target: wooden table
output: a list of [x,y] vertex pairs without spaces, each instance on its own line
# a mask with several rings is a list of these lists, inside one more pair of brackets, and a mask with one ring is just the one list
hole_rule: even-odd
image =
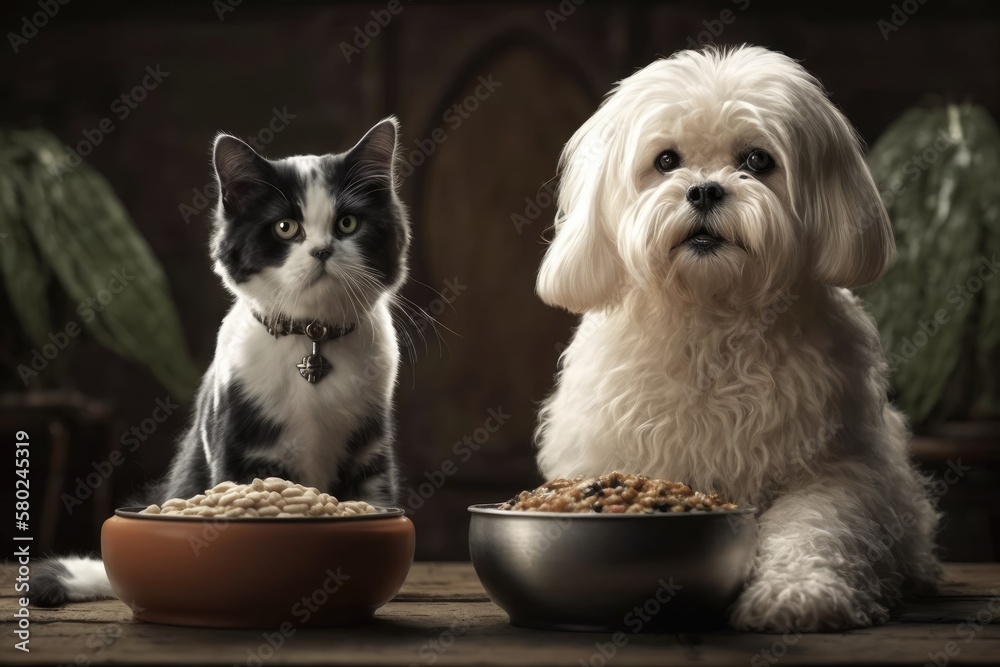
[[[625,645],[615,647],[609,634],[545,632],[510,627],[505,614],[487,598],[469,563],[416,563],[401,593],[367,626],[338,629],[298,630],[277,649],[270,649],[265,632],[212,630],[164,626],[134,621],[128,608],[118,601],[83,603],[52,610],[31,609],[31,653],[14,650],[12,614],[15,608],[12,565],[0,566],[1,663],[23,665],[263,665],[574,665],[673,665],[912,664],[1000,664],[1000,624],[974,625],[977,613],[1000,618],[1000,564],[947,564],[946,585],[940,597],[915,599],[900,607],[895,621],[881,627],[843,633],[791,636],[751,634],[728,631],[698,634],[628,635]],[[603,657],[614,650],[612,661]]]

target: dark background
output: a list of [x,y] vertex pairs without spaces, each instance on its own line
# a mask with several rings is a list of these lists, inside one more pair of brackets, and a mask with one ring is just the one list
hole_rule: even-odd
[[[375,121],[392,112],[403,122],[404,159],[425,159],[404,182],[403,197],[411,208],[415,239],[406,297],[438,318],[440,327],[421,319],[405,326],[413,339],[412,356],[401,370],[397,405],[399,444],[406,478],[404,498],[417,526],[419,559],[466,558],[467,504],[499,501],[538,482],[530,441],[538,403],[550,389],[558,353],[574,320],[539,303],[532,286],[553,210],[548,196],[560,148],[613,83],[659,56],[710,38],[718,44],[755,43],[786,52],[818,76],[869,144],[909,106],[943,101],[976,102],[1000,117],[1000,25],[996,2],[764,2],[570,2],[522,2],[501,4],[410,2],[348,63],[342,51],[387,3],[281,3],[246,0],[220,16],[212,2],[94,3],[72,0],[15,55],[6,40],[0,47],[0,122],[17,127],[42,126],[74,146],[107,115],[114,99],[140,82],[148,65],[170,73],[85,159],[108,178],[165,268],[192,354],[203,368],[212,358],[216,330],[230,302],[208,262],[209,211],[195,212],[211,179],[209,146],[218,130],[260,140],[267,156],[344,151]],[[43,395],[28,408],[9,397],[2,415],[5,437],[22,427],[33,435],[33,479],[42,484],[40,542],[44,548],[95,548],[99,525],[115,503],[166,469],[177,433],[185,426],[187,404],[165,422],[70,516],[58,498],[117,447],[122,432],[148,418],[166,392],[146,370],[81,337],[56,388],[64,397],[51,406]],[[997,522],[982,506],[996,500],[995,454],[962,459],[972,470],[940,500],[950,516],[943,538],[951,559],[995,559]],[[453,455],[453,444],[483,427],[492,408],[511,415],[467,463]],[[474,92],[481,76],[501,83],[457,128],[445,120],[445,111]],[[956,453],[927,440],[917,451],[927,470],[943,470]],[[3,33],[20,29],[21,16],[38,11],[36,3],[20,3],[4,12]],[[895,7],[917,8],[898,28],[884,35],[879,20],[890,21]],[[409,494],[430,478],[445,482],[422,505]],[[263,133],[277,110],[295,116],[273,136]],[[24,390],[10,366],[23,360],[5,358],[6,388]],[[421,148],[440,126],[446,139],[431,151]],[[517,228],[515,214],[532,222]]]

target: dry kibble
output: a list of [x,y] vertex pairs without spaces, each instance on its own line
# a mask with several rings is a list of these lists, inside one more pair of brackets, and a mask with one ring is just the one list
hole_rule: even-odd
[[716,494],[707,494],[694,491],[686,484],[648,478],[641,475],[625,475],[616,471],[606,475],[595,477],[580,476],[569,479],[563,478],[552,480],[532,491],[523,491],[499,508],[506,510],[536,512],[596,512],[613,513],[694,512],[707,512],[739,509],[737,505],[725,501]]
[[227,518],[340,517],[376,513],[376,508],[363,501],[342,501],[313,487],[308,487],[272,477],[264,479],[256,478],[249,484],[236,484],[232,482],[223,482],[189,499],[176,498],[167,500],[161,505],[150,505],[141,513],[208,517],[223,516]]

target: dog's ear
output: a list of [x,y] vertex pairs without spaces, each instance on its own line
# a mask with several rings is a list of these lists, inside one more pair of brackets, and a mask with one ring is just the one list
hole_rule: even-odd
[[891,223],[872,174],[864,159],[860,139],[844,116],[817,86],[817,95],[803,110],[805,136],[800,137],[800,145],[809,145],[812,150],[799,152],[800,166],[790,176],[797,211],[810,232],[813,279],[824,284],[848,288],[855,288],[877,280],[889,269],[895,259],[895,245]]
[[611,148],[605,140],[607,120],[612,111],[605,105],[576,132],[564,148],[560,161],[560,184],[558,194],[558,207],[555,219],[555,236],[544,257],[537,278],[536,291],[544,302],[577,313],[600,309],[609,303],[615,295],[622,276],[621,260],[615,246],[613,224],[607,212],[606,190],[617,186],[607,181],[617,172],[607,164]]

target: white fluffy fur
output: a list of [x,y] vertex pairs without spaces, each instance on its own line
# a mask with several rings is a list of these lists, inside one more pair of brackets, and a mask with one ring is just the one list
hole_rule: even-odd
[[[903,416],[886,402],[886,368],[874,322],[848,289],[875,280],[890,266],[895,252],[891,226],[853,130],[813,77],[788,57],[754,46],[727,51],[684,51],[654,63],[621,82],[565,147],[555,237],[538,272],[538,294],[547,302],[584,315],[562,360],[557,388],[540,412],[538,463],[546,478],[621,471],[686,482],[760,508],[758,553],[748,585],[730,611],[736,628],[774,632],[836,630],[880,623],[904,590],[932,589],[939,573],[932,545],[938,517],[908,456],[909,434]],[[723,203],[705,218],[684,199],[690,185],[716,180],[727,191]],[[701,254],[681,242],[704,222],[727,241],[714,255]],[[741,156],[754,147],[772,154],[777,168],[760,176],[739,169]],[[669,148],[681,155],[681,167],[664,175],[654,169],[656,156]]]
[[68,557],[59,559],[69,572],[69,576],[61,579],[67,590],[67,597],[69,602],[79,602],[116,597],[107,576],[102,561],[85,557]]

